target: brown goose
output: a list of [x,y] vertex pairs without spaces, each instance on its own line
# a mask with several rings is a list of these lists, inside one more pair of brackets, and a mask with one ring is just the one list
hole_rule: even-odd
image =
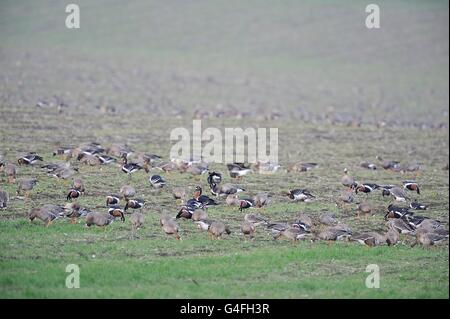
[[208,230],[209,235],[214,239],[219,239],[223,237],[221,236],[225,233],[229,235],[231,232],[227,226],[222,222],[218,221],[213,221],[215,222],[212,222]]
[[268,205],[271,201],[270,195],[266,193],[257,193],[253,198],[254,203],[255,207],[260,208]]
[[17,170],[16,166],[14,164],[10,163],[0,163],[0,172],[3,170],[7,178],[8,183],[14,183],[16,178]]
[[354,189],[357,185],[355,182],[354,178],[349,175],[348,172],[347,168],[344,169],[344,174],[341,179],[341,184],[349,188],[349,190],[350,190]]
[[244,221],[241,226],[241,231],[245,238],[247,236],[251,239],[253,239],[256,228],[254,224],[246,221]]
[[179,234],[179,226],[171,219],[166,218],[161,221],[162,225],[162,229],[166,235],[174,235],[177,240],[181,240],[181,238]]
[[91,212],[87,214],[86,219],[86,226],[89,227],[93,225],[95,225],[99,227],[104,227],[110,225],[115,219],[116,218],[108,213]]
[[8,192],[4,191],[0,189],[0,209],[2,210],[7,208],[9,200],[9,196]]
[[126,200],[131,198],[135,196],[136,192],[135,188],[129,185],[126,185],[121,187],[120,192],[124,199]]
[[28,179],[22,180],[19,182],[17,192],[16,192],[18,197],[23,191],[25,193],[25,197],[29,197],[29,193],[34,187],[37,183],[38,182],[37,179],[33,178],[32,179]]
[[144,225],[145,218],[143,214],[138,212],[136,212],[131,215],[130,220],[132,227],[132,231],[134,232],[142,227],[143,223]]
[[370,204],[366,202],[361,202],[363,203],[358,204],[357,209],[357,216],[359,219],[360,215],[362,215],[366,217],[372,212],[372,208]]

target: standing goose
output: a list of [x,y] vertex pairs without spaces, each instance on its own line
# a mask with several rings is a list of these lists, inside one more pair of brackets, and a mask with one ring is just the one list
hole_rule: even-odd
[[130,220],[132,227],[132,232],[134,233],[143,226],[144,222],[145,222],[145,218],[143,214],[138,212],[136,212],[131,215]]
[[208,219],[208,216],[205,210],[201,209],[196,209],[192,214],[191,219],[194,221],[199,221]]
[[333,241],[345,239],[350,237],[352,233],[348,230],[335,227],[330,227],[320,230],[313,230],[314,238],[329,241]]
[[359,204],[358,203],[357,210],[357,217],[359,218],[361,213],[364,217],[365,216],[369,215],[372,211],[372,208],[370,204],[366,202],[364,202]]
[[179,226],[169,217],[164,217],[160,219],[160,223],[162,227],[163,232],[167,235],[174,235],[177,240],[181,240],[181,238],[179,234]]
[[447,236],[443,236],[438,234],[434,232],[429,232],[428,230],[424,229],[420,229],[415,232],[416,237],[416,243],[414,244],[420,244],[424,246],[431,246],[442,243],[448,239],[448,234]]
[[214,171],[213,172],[209,172],[208,175],[207,181],[211,188],[213,184],[220,184],[222,180],[222,174]]
[[428,206],[424,204],[419,203],[416,198],[414,201],[410,203],[409,207],[412,209],[417,210],[428,210]]
[[73,188],[79,191],[83,194],[85,191],[85,187],[83,181],[79,178],[77,178],[73,180],[72,188]]
[[240,204],[239,196],[236,194],[232,194],[227,196],[225,201],[228,206],[239,206]]
[[176,199],[180,201],[183,202],[185,201],[187,197],[186,190],[184,188],[180,187],[174,187],[172,190],[172,194],[175,200]]
[[400,163],[399,161],[389,160],[383,160],[382,157],[378,156],[375,158],[379,161],[380,161],[382,167],[386,170],[398,170],[402,167],[400,167]]
[[182,218],[187,219],[191,219],[194,211],[195,211],[195,208],[190,206],[182,206],[175,218],[177,219]]
[[244,237],[248,237],[251,239],[253,239],[256,228],[254,224],[247,221],[244,221],[241,226],[241,231],[244,236]]
[[386,242],[388,246],[393,246],[397,244],[400,238],[399,233],[399,232],[393,229],[390,229],[386,232],[385,237],[385,242]]
[[131,174],[139,170],[143,169],[143,167],[138,164],[134,163],[126,163],[121,166],[121,168],[122,172],[126,173],[131,180]]
[[284,229],[274,236],[274,239],[278,239],[282,237],[284,237],[291,241],[293,243],[294,243],[299,240],[304,238],[305,236],[309,235],[309,231],[305,231],[304,229],[297,227],[289,227],[285,229]]
[[3,170],[7,178],[7,182],[10,183],[14,183],[16,178],[17,170],[16,166],[14,164],[10,163],[0,163],[0,172]]
[[0,210],[3,210],[7,208],[9,200],[9,196],[8,192],[4,191],[0,189]]
[[350,190],[354,189],[357,185],[355,182],[354,178],[349,175],[348,176],[348,171],[346,167],[344,170],[344,174],[341,179],[341,184],[349,188],[349,190]]
[[207,196],[202,194],[202,188],[199,186],[198,185],[195,189],[194,194],[194,199],[201,204],[206,207],[208,206],[217,205],[219,204],[212,199]]
[[245,209],[247,209],[253,207],[254,207],[254,203],[253,199],[241,199],[239,202],[239,211],[241,211],[241,212]]
[[384,241],[384,236],[381,235],[375,232],[371,232],[367,233],[357,234],[351,236],[350,239],[354,241],[356,241],[361,244],[370,247],[376,246],[382,244]]
[[371,193],[372,191],[377,190],[380,186],[374,183],[364,183],[360,184],[356,184],[358,185],[355,187],[355,193],[361,192],[367,194]]
[[387,209],[387,212],[384,217],[386,221],[389,218],[403,218],[403,217],[408,215],[412,215],[413,213],[409,211],[410,210],[406,207],[401,207],[390,204]]
[[231,178],[233,178],[238,179],[247,174],[251,172],[251,169],[249,168],[244,167],[236,163],[231,163],[233,164],[227,164],[227,168],[229,172]]
[[34,187],[37,183],[38,182],[37,179],[34,178],[30,179],[26,179],[19,182],[18,188],[16,193],[18,197],[22,191],[25,192],[25,197],[29,197],[29,193]]
[[65,212],[64,208],[59,206],[50,204],[46,204],[40,208],[35,208],[30,211],[28,216],[30,221],[32,221],[37,218],[38,219],[42,220],[44,223],[45,227],[47,227],[55,220],[64,216]]

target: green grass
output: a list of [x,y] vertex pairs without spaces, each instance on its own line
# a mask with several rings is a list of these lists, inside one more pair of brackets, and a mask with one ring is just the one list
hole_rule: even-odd
[[[295,245],[285,242],[265,242],[263,247],[257,243],[232,239],[205,243],[204,236],[194,235],[187,240],[175,244],[173,240],[148,238],[148,230],[143,230],[141,240],[129,241],[116,235],[122,225],[114,225],[112,231],[93,230],[83,231],[80,226],[60,225],[47,229],[21,222],[1,223],[2,251],[9,250],[1,259],[2,274],[0,280],[2,297],[51,298],[100,298],[104,297],[149,298],[381,298],[448,298],[448,252],[441,249],[427,249],[404,246],[368,249],[352,244],[340,243],[330,246],[323,243],[315,244],[305,242]],[[366,269],[367,264],[379,264],[381,277],[379,290],[365,288]],[[65,288],[66,269],[67,264],[77,264],[80,268],[80,289]],[[23,232],[34,234],[24,239]]]

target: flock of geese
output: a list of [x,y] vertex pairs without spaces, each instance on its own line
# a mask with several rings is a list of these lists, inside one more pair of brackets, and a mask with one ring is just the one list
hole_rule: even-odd
[[[257,228],[265,228],[276,240],[283,237],[293,242],[303,239],[333,241],[347,239],[367,246],[388,245],[397,245],[403,233],[413,238],[413,245],[420,244],[426,246],[430,246],[442,243],[448,240],[449,232],[444,226],[444,222],[416,214],[417,211],[424,211],[428,209],[427,205],[411,199],[410,193],[420,195],[420,188],[418,183],[412,180],[404,180],[401,185],[381,185],[374,183],[359,183],[345,170],[340,182],[344,188],[336,203],[340,208],[353,204],[357,195],[363,192],[368,197],[371,193],[379,191],[383,197],[388,197],[392,199],[386,209],[384,217],[387,226],[384,232],[369,231],[356,233],[348,226],[329,214],[323,214],[315,219],[304,213],[292,221],[273,221],[252,210],[262,208],[272,203],[273,194],[265,193],[258,193],[254,196],[242,196],[246,191],[243,187],[222,181],[223,173],[209,170],[207,163],[201,161],[174,159],[164,162],[160,156],[146,153],[136,154],[129,146],[122,144],[114,144],[107,149],[96,143],[84,143],[76,147],[60,147],[52,154],[65,159],[63,163],[46,163],[42,157],[35,153],[29,153],[19,157],[15,163],[4,160],[0,156],[0,172],[3,172],[8,183],[15,183],[18,172],[18,166],[30,165],[34,169],[37,165],[48,174],[57,178],[73,181],[67,192],[65,205],[48,204],[30,209],[28,216],[30,222],[38,218],[47,227],[59,218],[69,218],[71,223],[77,223],[78,218],[84,218],[86,226],[106,227],[116,220],[123,222],[130,220],[133,237],[145,222],[146,215],[142,211],[146,203],[143,199],[136,197],[136,189],[129,185],[122,186],[118,194],[106,194],[105,199],[105,213],[96,212],[80,205],[77,199],[84,195],[86,190],[82,179],[73,176],[79,173],[78,168],[72,166],[71,161],[75,160],[82,164],[101,167],[115,162],[131,181],[133,174],[142,170],[148,173],[150,185],[158,192],[167,187],[166,181],[161,175],[149,174],[151,170],[157,169],[169,174],[175,171],[192,174],[197,182],[204,175],[212,197],[205,194],[202,186],[196,186],[191,195],[184,187],[171,187],[173,197],[179,207],[178,213],[173,217],[163,213],[159,221],[163,232],[181,240],[178,220],[184,219],[193,221],[199,230],[206,231],[212,239],[219,239],[232,232],[225,222],[208,218],[208,207],[224,204],[235,207],[244,215],[240,229],[241,235],[253,240]],[[242,163],[231,163],[227,165],[228,175],[237,181],[241,181],[246,174],[253,173],[267,174],[276,172],[281,166],[270,163],[258,163],[250,165]],[[316,200],[316,196],[306,189],[297,188],[281,192],[280,195],[295,202],[308,202]],[[384,169],[399,172],[403,171],[414,172],[421,168],[418,164],[401,165],[399,161],[387,161],[378,157],[379,165]],[[17,181],[17,198],[22,195],[28,200],[29,194],[38,182],[36,177]],[[288,172],[305,172],[315,168],[318,163],[305,163],[301,162],[290,165],[286,168]],[[373,214],[373,207],[366,201],[357,204],[355,219]],[[0,189],[0,209],[8,209],[9,193]],[[378,165],[374,163],[361,162],[360,166],[367,169],[376,170]],[[408,203],[403,206],[396,203]]]

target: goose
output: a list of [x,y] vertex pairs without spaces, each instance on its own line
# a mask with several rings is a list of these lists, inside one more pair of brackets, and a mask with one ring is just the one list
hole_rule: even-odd
[[419,203],[416,198],[414,201],[410,203],[409,207],[412,209],[417,210],[428,210],[428,206],[424,204]]
[[163,188],[165,186],[166,182],[160,175],[152,175],[149,180],[151,185],[155,188],[158,189]]
[[124,208],[125,213],[128,209],[129,208],[142,210],[142,208],[145,204],[145,201],[142,199],[126,199],[126,204]]
[[376,164],[365,161],[363,161],[360,163],[360,167],[361,167],[372,170],[376,170],[377,168]]
[[344,169],[344,174],[341,179],[341,184],[349,188],[350,189],[354,189],[357,185],[355,182],[354,178],[349,175],[348,172],[347,168]]
[[293,242],[293,243],[301,239],[302,239],[309,234],[309,232],[304,230],[304,229],[297,227],[289,227],[281,231],[274,236],[274,239],[278,239],[282,237],[284,237]]
[[101,165],[105,165],[116,162],[116,159],[110,156],[103,154],[96,154],[95,156],[98,158]]
[[364,245],[371,247],[379,245],[385,242],[384,236],[379,234],[375,232],[371,232],[367,233],[357,234],[350,236],[350,240],[356,241],[361,244]]
[[222,180],[222,174],[214,171],[212,172],[208,172],[208,174],[207,181],[211,188],[213,184],[220,184]]
[[181,238],[179,234],[179,227],[177,223],[170,219],[166,219],[161,222],[163,232],[167,235],[174,235],[177,240],[181,240]]
[[357,209],[357,217],[359,218],[361,214],[365,216],[369,215],[372,211],[372,208],[370,204],[366,202],[365,202],[358,204]]
[[268,225],[268,219],[260,215],[252,213],[247,213],[249,214],[245,214],[244,218],[245,222],[251,223],[256,226],[263,225]]
[[132,231],[134,232],[142,227],[145,221],[145,217],[142,213],[136,212],[135,212],[131,215],[130,220],[132,227]]
[[192,214],[191,219],[194,221],[199,221],[208,219],[208,216],[205,210],[201,209],[195,209],[193,213]]
[[309,171],[317,167],[318,165],[317,163],[313,163],[309,162],[305,163],[301,162],[299,162],[288,166],[287,171],[290,172],[304,172]]
[[184,188],[180,187],[174,187],[172,190],[172,194],[174,198],[174,199],[181,200],[183,202],[186,198],[187,197],[186,190]]
[[382,195],[385,196],[389,196],[389,195],[393,196],[396,201],[402,202],[406,202],[407,199],[409,199],[406,195],[402,188],[396,186],[389,189],[383,189]]
[[287,192],[283,192],[282,194],[287,196],[295,201],[309,202],[316,198],[315,197],[315,196],[311,194],[308,190],[304,189],[292,189],[294,190],[290,190]]
[[8,184],[9,183],[14,183],[16,179],[17,169],[15,165],[11,163],[5,163],[7,164],[3,164],[4,168],[4,172],[7,177]]
[[223,234],[225,234],[225,233],[229,235],[231,232],[227,226],[222,222],[218,221],[215,221],[210,224],[208,231],[209,235],[214,239],[218,239],[222,238]]
[[251,170],[252,169],[243,167],[236,163],[231,163],[233,164],[227,164],[227,168],[229,172],[231,178],[239,179],[240,178],[251,172]]
[[208,206],[217,205],[219,204],[212,199],[207,196],[202,194],[202,189],[200,186],[196,186],[194,193],[194,199],[198,202],[207,207]]
[[8,192],[4,191],[0,189],[0,210],[8,209],[7,208],[9,200],[9,196]]
[[84,184],[82,180],[78,178],[77,178],[75,179],[74,179],[72,184],[72,188],[77,190],[81,192],[82,195],[85,192],[85,188]]
[[382,167],[387,170],[389,169],[392,170],[398,170],[402,167],[400,167],[400,163],[399,161],[391,160],[383,160],[382,157],[378,156],[375,158],[379,161],[380,161]]
[[120,197],[121,196],[112,194],[113,195],[107,195],[106,198],[106,204],[107,208],[109,206],[118,205],[120,202]]
[[115,217],[108,213],[91,212],[87,214],[86,219],[86,226],[89,227],[93,225],[100,227],[104,227],[110,225],[115,219]]
[[413,213],[409,211],[410,210],[406,207],[401,207],[390,204],[387,209],[387,212],[384,217],[386,221],[389,218],[402,218],[407,215],[412,215]]
[[228,206],[239,206],[240,204],[240,200],[238,195],[236,194],[232,194],[227,196],[225,201]]
[[38,182],[37,179],[33,178],[32,179],[28,179],[22,180],[19,182],[17,192],[16,192],[18,197],[22,191],[25,193],[25,197],[28,197],[30,192]]
[[74,188],[71,188],[68,193],[66,197],[66,199],[72,201],[70,200],[75,199],[79,197],[80,195],[81,197],[81,192],[78,190]]
[[123,197],[126,200],[135,196],[136,192],[135,188],[129,185],[125,185],[121,187],[120,192],[120,193]]
[[44,226],[47,227],[55,220],[60,218],[64,216],[65,215],[65,211],[64,207],[59,206],[51,204],[47,204],[39,208],[34,208],[29,212],[28,217],[31,222],[35,219],[39,219],[44,222]]
[[380,186],[374,183],[363,183],[361,184],[357,184],[357,186],[355,188],[355,193],[358,194],[356,193],[360,192],[368,194],[375,190],[377,190]]
[[416,191],[420,196],[420,191],[419,186],[417,182],[408,180],[409,181],[403,181],[403,185],[404,189],[405,189],[412,191]]
[[248,236],[251,239],[253,239],[256,228],[254,224],[250,222],[246,221],[244,221],[241,225],[241,231],[245,238],[246,237]]
[[17,161],[19,165],[32,165],[39,161],[43,161],[43,158],[40,156],[34,153],[30,153],[26,155],[19,158]]
[[125,219],[124,210],[122,209],[117,205],[113,205],[108,208],[108,214],[109,214],[115,218],[120,218],[122,222],[125,222]]
[[254,207],[255,203],[254,203],[253,199],[252,199],[246,198],[248,199],[241,199],[239,202],[239,211],[241,211],[241,212],[245,209],[247,209],[253,207]]
[[211,192],[213,195],[221,197],[230,195],[245,191],[245,189],[231,184],[227,184],[219,185],[215,183],[214,183],[210,185],[211,189]]
[[255,207],[260,208],[268,205],[271,201],[270,195],[266,193],[257,193],[253,198],[253,200]]
[[407,223],[402,219],[392,219],[388,221],[388,226],[389,228],[398,232],[401,234],[406,234],[413,233],[415,229],[410,225]]
[[332,241],[341,240],[346,238],[348,239],[352,234],[352,233],[344,229],[337,228],[335,227],[327,227],[327,228],[320,230],[313,230],[314,240],[320,239],[321,240]]
[[447,240],[448,238],[448,234],[447,237],[443,236],[433,232],[429,232],[428,230],[424,229],[420,229],[415,232],[416,237],[416,243],[414,244],[420,244],[424,246],[431,246],[439,244]]

